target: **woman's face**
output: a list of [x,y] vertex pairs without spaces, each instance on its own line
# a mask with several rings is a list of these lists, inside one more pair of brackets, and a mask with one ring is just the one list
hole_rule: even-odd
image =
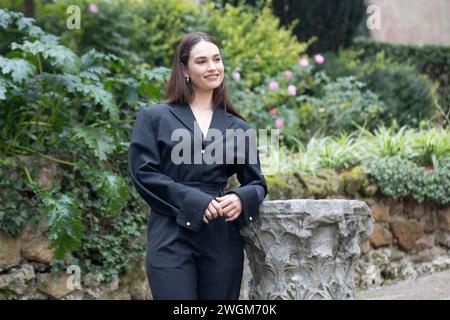
[[201,41],[192,48],[188,62],[188,70],[184,69],[185,75],[189,75],[192,84],[196,90],[209,91],[218,87],[223,82],[224,76],[224,67],[219,49],[215,44],[205,41]]

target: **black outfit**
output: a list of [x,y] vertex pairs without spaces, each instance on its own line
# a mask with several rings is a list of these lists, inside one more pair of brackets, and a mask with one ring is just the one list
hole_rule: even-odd
[[[241,285],[243,265],[243,242],[239,231],[240,227],[255,220],[259,216],[258,207],[267,194],[267,185],[260,168],[259,157],[256,164],[250,164],[248,151],[251,143],[246,139],[245,163],[241,164],[236,160],[231,164],[206,163],[201,157],[201,164],[176,164],[170,160],[173,147],[180,141],[172,141],[171,136],[174,129],[189,128],[192,140],[199,139],[202,150],[213,142],[211,128],[219,129],[225,138],[226,129],[247,129],[252,128],[245,121],[225,111],[221,105],[215,108],[207,136],[203,139],[200,129],[194,131],[194,126],[198,126],[194,115],[188,104],[157,104],[149,108],[142,108],[139,112],[134,126],[128,155],[130,175],[137,190],[151,208],[151,212],[148,223],[146,264],[148,280],[154,299],[238,299]],[[206,224],[202,219],[207,207],[214,197],[222,196],[229,177],[236,173],[241,186],[229,192],[235,192],[242,200],[243,210],[239,218],[231,222],[226,222],[224,217],[219,217]],[[193,146],[191,150],[193,158],[196,150]],[[226,151],[224,146],[223,150],[225,163]]]

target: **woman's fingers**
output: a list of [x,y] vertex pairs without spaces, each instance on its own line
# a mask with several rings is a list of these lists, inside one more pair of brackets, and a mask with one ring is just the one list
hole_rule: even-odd
[[217,210],[212,203],[212,200],[207,209],[210,213],[211,215],[211,219],[209,220],[217,218],[218,214]]
[[232,221],[236,219],[241,212],[241,206],[240,199],[236,196],[234,194],[230,194],[222,197],[217,197],[212,200],[205,211],[204,220],[205,221],[216,219],[218,216],[222,216],[227,217],[226,221]]
[[211,212],[211,208],[210,208],[211,206],[213,210],[214,209],[211,205],[206,209],[205,216],[206,216],[208,220],[212,220],[213,218],[213,213]]
[[204,221],[207,225],[209,222],[205,215],[203,217],[203,223]]
[[211,202],[211,203],[216,210],[218,216],[223,216],[223,209],[220,203],[214,199]]
[[230,212],[230,213],[228,217],[225,221],[230,222],[235,220],[239,217],[241,212],[239,212],[241,211],[237,209]]

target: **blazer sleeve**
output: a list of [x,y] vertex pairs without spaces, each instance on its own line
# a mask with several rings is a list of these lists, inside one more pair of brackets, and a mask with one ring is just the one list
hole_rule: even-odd
[[213,197],[195,188],[178,183],[171,178],[160,171],[161,165],[161,160],[154,129],[151,120],[152,115],[148,113],[149,108],[143,108],[139,110],[132,133],[131,141],[128,152],[128,166],[130,175],[134,185],[141,196],[151,208],[153,212],[174,217],[179,225],[194,231],[199,231],[204,224],[202,220],[205,211]]
[[[226,192],[226,194],[233,193],[239,196],[240,200],[241,200],[243,209],[239,218],[238,218],[240,227],[247,225],[251,222],[256,220],[259,216],[259,206],[265,198],[267,194],[267,186],[265,178],[261,170],[259,155],[256,144],[251,145],[246,143],[245,159],[244,164],[236,164],[236,172],[237,178],[240,184],[240,187]],[[256,163],[250,163],[250,152],[256,152]]]

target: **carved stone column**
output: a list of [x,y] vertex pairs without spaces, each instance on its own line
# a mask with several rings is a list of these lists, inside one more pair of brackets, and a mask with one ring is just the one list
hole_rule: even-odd
[[297,300],[308,299],[353,299],[355,295],[355,286],[354,279],[355,267],[360,254],[360,246],[371,234],[373,227],[373,220],[370,209],[365,202],[353,200],[339,200],[288,200],[266,201],[261,204],[260,211],[260,217],[257,221],[242,229],[241,233],[245,241],[245,248],[252,276],[249,292],[249,299],[293,299]]

